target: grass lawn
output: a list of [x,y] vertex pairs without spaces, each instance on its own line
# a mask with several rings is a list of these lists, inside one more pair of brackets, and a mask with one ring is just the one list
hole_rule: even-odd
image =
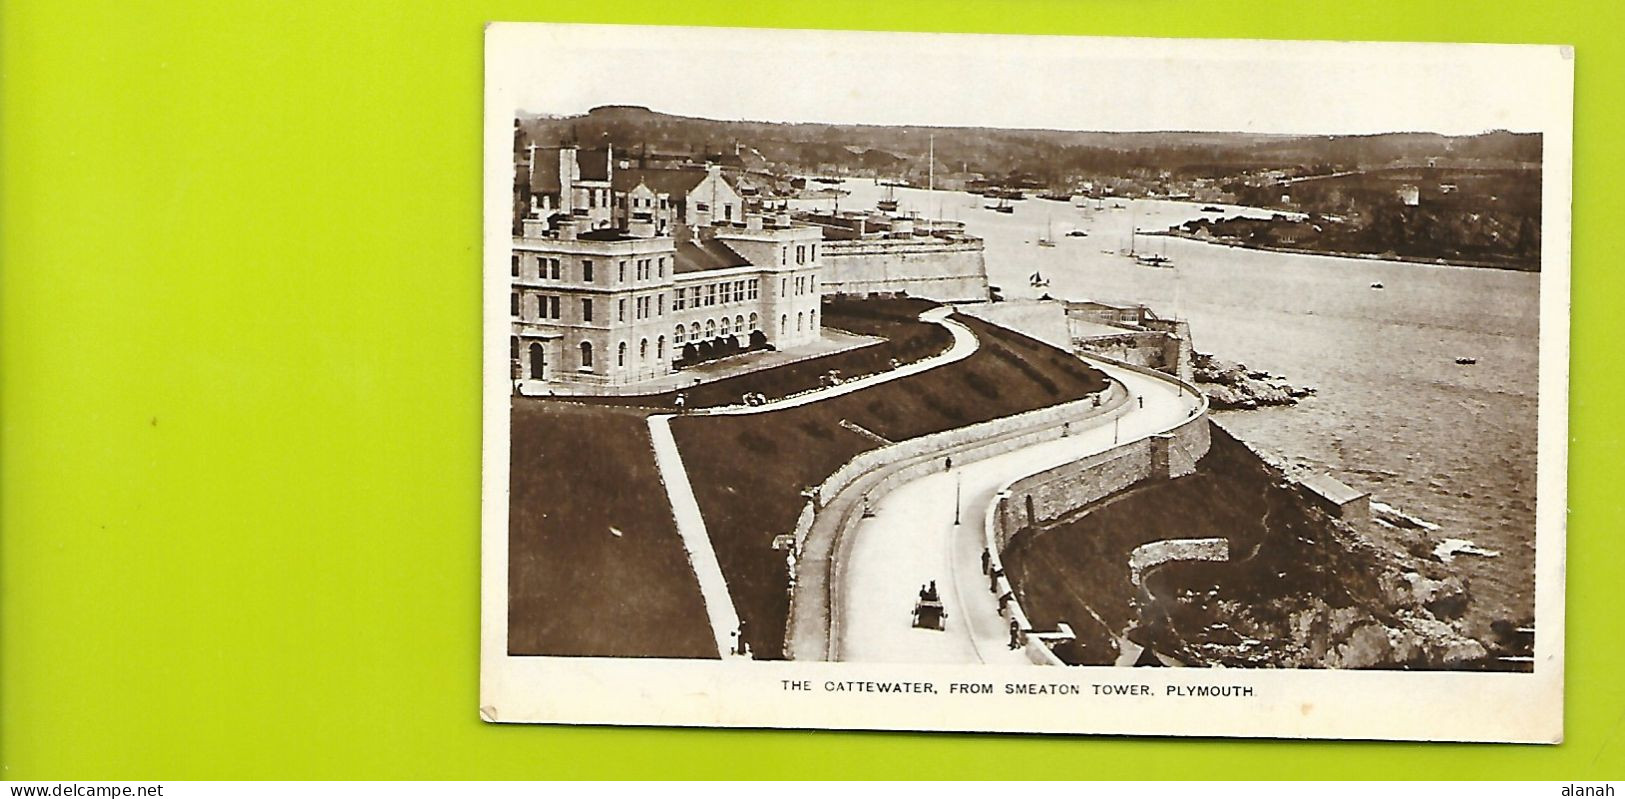
[[538,399],[515,399],[512,408],[508,651],[512,654],[611,656],[717,657],[705,609],[654,461],[644,414],[627,409],[583,406]]
[[800,489],[818,483],[858,453],[879,445],[839,425],[844,419],[894,442],[1077,399],[1104,387],[1106,378],[1063,350],[979,320],[959,316],[978,336],[982,346],[970,358],[913,376],[805,406],[752,415],[711,417],[691,416],[674,419],[672,428],[738,612],[746,622],[746,636],[758,657],[777,657],[782,649],[788,607],[784,557],[769,547],[774,535],[791,531],[804,502]]

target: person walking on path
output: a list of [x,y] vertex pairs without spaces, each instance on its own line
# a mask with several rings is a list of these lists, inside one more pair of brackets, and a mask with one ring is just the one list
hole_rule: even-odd
[[1020,625],[1015,619],[1011,619],[1010,624],[1010,634],[1009,649],[1013,650],[1021,648],[1020,635]]
[[988,574],[991,567],[991,560],[989,551],[985,547],[981,554],[981,568],[983,574]]

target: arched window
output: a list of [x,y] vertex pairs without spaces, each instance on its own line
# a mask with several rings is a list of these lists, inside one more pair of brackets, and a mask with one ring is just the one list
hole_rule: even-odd
[[736,316],[734,319],[734,329],[736,333],[743,334],[746,330],[743,316]]
[[691,342],[698,342],[701,338],[701,328],[700,323],[698,321],[691,323],[690,330],[690,338]]
[[721,335],[726,336],[730,334],[731,328],[731,320],[724,316],[721,320],[720,331]]
[[759,314],[752,312],[749,317],[749,328],[753,333],[759,329]]
[[717,334],[717,328],[716,321],[713,319],[707,321],[706,325],[705,338],[710,339],[715,338]]
[[675,326],[673,343],[679,345],[685,342],[685,325],[679,324]]
[[796,330],[799,334],[803,329],[804,319],[805,314],[802,312],[798,312],[797,319],[797,325]]
[[619,343],[617,353],[617,366],[625,367],[627,348],[627,343],[623,341]]
[[666,340],[663,335],[657,338],[657,360],[665,361],[665,348]]
[[781,335],[788,332],[788,318],[787,314],[781,314],[781,327],[780,325]]
[[530,375],[532,379],[544,379],[545,361],[545,357],[543,345],[539,343],[532,343],[529,348],[530,364]]
[[580,345],[581,368],[590,370],[593,366],[593,352],[591,342],[582,341]]
[[809,311],[809,330],[817,330],[817,311]]
[[646,361],[648,358],[649,343],[647,338],[640,340],[639,361]]

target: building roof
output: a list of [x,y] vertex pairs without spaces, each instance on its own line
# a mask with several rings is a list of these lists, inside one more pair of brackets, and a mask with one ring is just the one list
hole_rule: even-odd
[[750,262],[722,242],[712,239],[706,239],[696,243],[690,239],[685,238],[677,241],[674,270],[675,274],[682,274],[731,268],[750,265]]
[[1314,493],[1336,505],[1340,506],[1365,495],[1329,475],[1315,474],[1299,480],[1304,486]]
[[530,188],[533,193],[548,195],[556,195],[561,188],[558,170],[559,159],[558,157],[559,147],[540,147],[535,150],[530,176]]
[[643,183],[657,194],[667,194],[674,197],[685,196],[707,177],[707,171],[696,169],[625,169],[615,171],[611,186],[615,191],[624,192],[634,189],[639,183]]

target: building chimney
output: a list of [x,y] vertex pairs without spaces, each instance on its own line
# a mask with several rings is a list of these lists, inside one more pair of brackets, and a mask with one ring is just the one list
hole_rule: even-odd
[[577,237],[577,230],[578,222],[573,216],[565,215],[560,217],[557,223],[557,236],[559,240],[566,241],[574,241]]
[[747,212],[744,216],[745,225],[747,230],[754,231],[761,231],[763,228],[763,215],[758,212]]

